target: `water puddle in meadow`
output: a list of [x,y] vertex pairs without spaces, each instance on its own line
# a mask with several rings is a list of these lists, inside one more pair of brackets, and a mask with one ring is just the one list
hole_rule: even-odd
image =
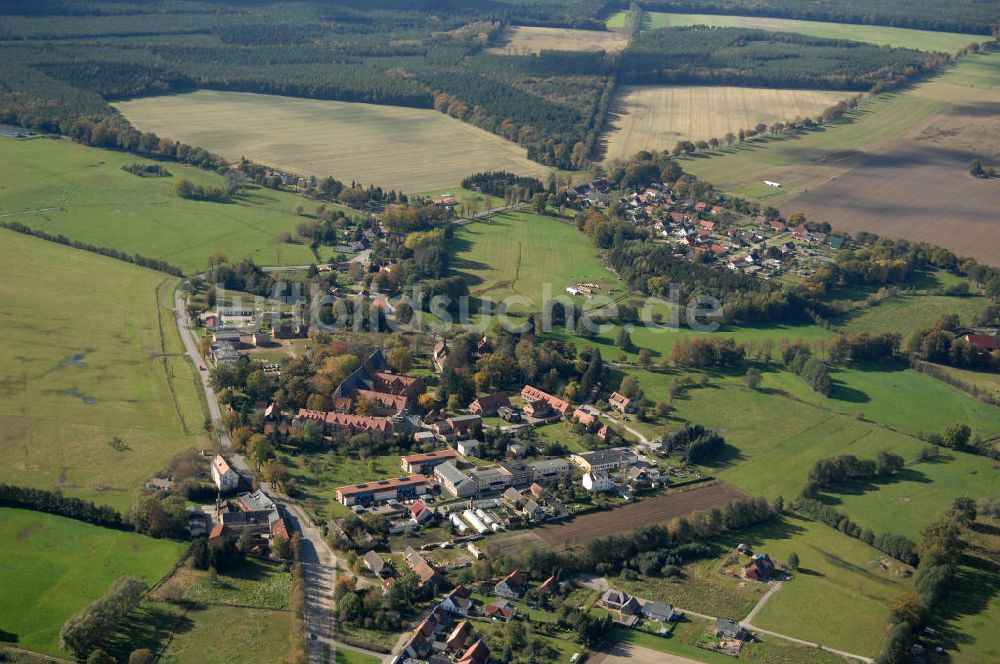
[[64,359],[57,365],[56,370],[60,370],[75,365],[82,365],[82,364],[86,357],[92,351],[88,350],[81,353],[74,354]]
[[73,389],[66,389],[62,390],[45,390],[45,394],[52,394],[68,396],[80,399],[87,405],[93,405],[99,403],[99,400],[95,397],[90,396],[79,392]]

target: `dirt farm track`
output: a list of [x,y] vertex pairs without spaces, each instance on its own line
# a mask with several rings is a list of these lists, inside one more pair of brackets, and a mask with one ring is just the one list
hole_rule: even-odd
[[693,512],[714,507],[720,507],[734,500],[746,498],[745,494],[726,484],[718,483],[682,492],[643,499],[635,503],[614,509],[584,515],[563,523],[542,526],[531,531],[555,549],[564,549],[582,546],[592,540],[611,535],[624,533],[642,526],[655,523],[666,524],[675,517],[688,515]]

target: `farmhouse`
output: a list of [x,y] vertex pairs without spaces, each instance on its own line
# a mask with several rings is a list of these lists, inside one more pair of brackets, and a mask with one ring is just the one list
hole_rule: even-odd
[[716,619],[716,636],[720,638],[727,639],[743,640],[747,635],[746,630],[740,626],[738,622],[732,620],[721,618]]
[[484,607],[484,615],[492,620],[497,621],[508,622],[513,618],[516,613],[516,607],[512,605],[505,599],[498,599]]
[[401,469],[407,473],[412,473],[427,474],[432,472],[435,467],[447,461],[457,459],[457,452],[451,449],[443,449],[429,452],[410,455],[401,457]]
[[620,413],[628,413],[632,408],[632,404],[631,400],[618,392],[613,392],[608,401],[609,405]]
[[985,334],[969,333],[959,338],[967,343],[974,349],[982,351],[993,351],[1000,348],[1000,340],[998,337]]
[[374,574],[379,577],[385,578],[392,575],[392,568],[387,564],[383,558],[373,551],[369,551],[363,556],[363,561],[366,567]]
[[633,625],[638,619],[640,611],[640,606],[635,597],[621,591],[609,588],[602,595],[599,601],[600,605],[609,610],[618,613],[619,617],[615,621],[629,626]]
[[774,563],[767,554],[755,554],[751,559],[749,563],[743,567],[743,573],[746,578],[760,581],[767,581],[776,570]]
[[478,398],[471,403],[468,410],[472,414],[484,417],[495,415],[501,407],[505,407],[509,408],[511,405],[509,399],[506,394],[498,392],[492,395]]
[[217,455],[213,460],[211,464],[211,473],[213,481],[220,492],[227,492],[235,489],[239,482],[239,477],[236,472],[221,455]]
[[640,611],[642,616],[647,619],[663,623],[668,623],[674,620],[675,614],[673,605],[657,601],[647,601],[642,606]]
[[472,644],[464,653],[457,664],[487,664],[490,657],[490,650],[483,640],[479,639]]
[[598,420],[597,416],[585,410],[581,407],[576,409],[573,414],[573,419],[585,427],[589,428],[595,424]]
[[463,415],[448,418],[442,422],[435,423],[434,427],[437,434],[441,435],[454,436],[467,435],[481,425],[482,419],[479,415]]
[[451,651],[464,651],[466,642],[472,634],[472,626],[469,621],[463,620],[456,626],[447,638],[445,642],[446,648]]
[[416,525],[420,525],[429,521],[433,518],[434,514],[423,500],[417,499],[410,507],[411,518]]
[[581,481],[584,488],[592,492],[604,492],[609,491],[614,488],[615,484],[610,475],[605,471],[592,471],[584,474]]
[[421,588],[428,585],[439,586],[446,584],[443,577],[418,553],[411,547],[407,547],[404,553],[404,558],[411,571],[418,577]]
[[[564,416],[570,411],[570,405],[568,402],[529,385],[525,385],[522,389],[521,394],[521,398],[528,404],[536,404],[541,401],[545,402],[551,409]],[[526,406],[525,412],[531,415]]]
[[472,608],[472,603],[469,590],[463,585],[458,585],[443,599],[440,606],[446,611],[453,614],[462,615],[468,615]]
[[497,412],[498,416],[505,421],[512,423],[516,423],[521,421],[521,412],[509,406],[501,406]]
[[395,499],[412,498],[426,494],[428,477],[421,474],[413,474],[405,477],[386,479],[340,487],[336,489],[337,500],[347,506],[358,504],[367,504]]
[[234,364],[239,361],[240,355],[233,344],[230,342],[219,342],[210,344],[210,351],[213,361],[218,365],[227,365]]
[[514,570],[502,580],[496,584],[494,591],[496,595],[511,599],[519,599],[523,594],[526,589],[526,582],[523,576],[518,570]]

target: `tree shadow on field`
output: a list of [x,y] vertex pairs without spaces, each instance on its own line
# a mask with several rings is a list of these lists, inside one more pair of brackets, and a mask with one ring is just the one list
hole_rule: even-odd
[[867,403],[872,400],[867,393],[847,385],[841,381],[837,380],[833,380],[830,398],[840,401],[851,403]]
[[939,630],[946,649],[953,650],[958,646],[975,642],[975,638],[959,630],[955,625],[964,617],[982,615],[1000,591],[1000,567],[990,560],[977,556],[963,555],[958,569],[950,585],[950,589],[935,609],[934,623]]
[[181,612],[181,608],[159,603],[146,602],[133,612],[101,646],[118,661],[128,661],[130,653],[134,650],[144,648],[156,653],[163,648],[173,634],[183,634],[194,628],[194,622]]
[[726,442],[721,451],[714,457],[710,460],[701,462],[700,465],[717,470],[734,466],[747,459],[740,449]]
[[869,492],[878,490],[883,486],[904,482],[919,484],[930,484],[933,480],[917,469],[909,467],[890,477],[881,477],[841,483],[825,488],[824,493],[820,494],[819,499],[823,504],[834,507],[842,504],[843,500],[837,496],[861,496]]

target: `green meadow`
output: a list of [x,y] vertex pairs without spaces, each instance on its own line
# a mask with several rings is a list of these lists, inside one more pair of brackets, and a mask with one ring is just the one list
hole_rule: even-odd
[[1000,435],[1000,408],[983,403],[956,389],[927,375],[906,368],[901,364],[885,364],[839,367],[833,367],[830,373],[835,385],[830,398],[825,398],[811,390],[802,380],[789,372],[773,372],[767,374],[765,385],[783,390],[798,399],[851,416],[861,413],[865,420],[872,421],[898,431],[914,435],[936,433],[958,420],[967,423],[986,440]]
[[0,539],[3,543],[3,565],[0,569],[0,584],[4,589],[0,601],[0,626],[16,646],[59,654],[58,633],[65,620],[105,593],[111,582],[121,575],[137,575],[151,585],[168,572],[185,548],[183,543],[152,539],[141,535],[113,530],[62,517],[24,510],[0,508]]
[[[742,375],[710,374],[707,386],[689,388],[675,397],[671,421],[659,424],[631,423],[655,437],[687,420],[719,430],[727,440],[727,449],[709,468],[712,473],[752,495],[793,499],[805,485],[809,468],[821,458],[842,454],[871,458],[882,448],[899,454],[912,462],[926,444],[913,435],[918,431],[938,431],[951,422],[966,421],[986,438],[1000,431],[1000,411],[928,377],[909,370],[877,372],[853,369],[834,372],[837,388],[829,400],[812,394],[797,376],[783,371],[766,371],[761,389],[754,391],[744,387]],[[844,487],[841,493],[828,493],[824,499],[864,526],[914,537],[934,513],[948,507],[955,496],[1000,496],[992,461],[965,453],[950,453],[935,461],[913,465],[890,482]],[[669,400],[668,387],[681,373],[631,370],[650,400]],[[857,398],[862,393],[872,400],[864,405],[840,400],[839,394]],[[690,372],[697,383],[702,373]]]
[[1000,550],[1000,531],[997,520],[980,517],[980,521],[964,534],[969,545],[957,571],[954,580],[932,620],[933,627],[939,630],[950,660],[958,664],[975,664],[1000,660]]
[[865,306],[836,321],[844,332],[851,333],[867,332],[871,333],[888,332],[898,332],[904,337],[914,330],[928,327],[943,316],[950,314],[958,314],[963,324],[974,325],[977,316],[987,305],[986,299],[980,296],[961,297],[937,295],[907,295],[895,296],[871,306]]
[[[465,278],[473,298],[490,298],[495,304],[505,298],[521,298],[511,303],[510,312],[538,311],[547,285],[551,288],[549,297],[566,294],[565,288],[580,282],[595,282],[602,286],[601,293],[622,296],[624,286],[611,271],[605,268],[591,243],[572,223],[552,217],[520,212],[507,212],[485,221],[464,225],[457,229],[449,244],[452,272]],[[583,299],[578,297],[573,300],[582,305]],[[473,311],[478,311],[478,305],[472,303]]]
[[[759,17],[710,14],[696,14],[661,12],[647,12],[644,18],[643,29],[705,25],[715,27],[727,27],[750,28],[771,31],[796,33],[819,38],[844,39],[903,48],[953,53],[974,42],[983,42],[984,36],[872,25],[867,25]],[[625,12],[609,17],[608,27],[624,27]]]
[[82,146],[67,140],[0,138],[0,221],[22,223],[49,233],[166,261],[189,273],[206,268],[209,258],[219,252],[234,260],[250,257],[262,265],[314,263],[315,259],[307,245],[282,243],[278,237],[285,232],[294,233],[296,224],[303,220],[292,212],[296,204],[309,202],[292,194],[254,187],[228,203],[184,200],[171,191],[177,179],[184,178],[203,185],[221,185],[222,177],[203,169],[161,161],[173,177],[141,178],[121,170],[121,166],[152,161],[124,153]]
[[765,552],[775,559],[784,562],[793,551],[800,557],[800,570],[771,597],[755,618],[754,625],[846,651],[871,656],[877,655],[888,626],[888,606],[891,599],[909,588],[908,569],[893,560],[883,567],[886,556],[873,548],[821,523],[794,516],[787,516],[780,521],[738,536],[757,552]]
[[[109,258],[0,229],[5,251],[0,267],[0,305],[7,337],[0,350],[5,397],[0,404],[0,481],[55,490],[111,505],[123,511],[132,505],[135,491],[175,453],[185,448],[210,446],[203,432],[204,415],[195,384],[195,370],[183,355],[172,311],[175,278]],[[117,435],[125,444],[118,450],[109,443]]]
[[157,661],[167,664],[182,664],[190,662],[217,662],[221,664],[241,664],[245,662],[266,662],[279,661],[288,652],[292,616],[291,612],[209,605],[197,607],[187,612],[180,621],[183,628],[174,633]]

